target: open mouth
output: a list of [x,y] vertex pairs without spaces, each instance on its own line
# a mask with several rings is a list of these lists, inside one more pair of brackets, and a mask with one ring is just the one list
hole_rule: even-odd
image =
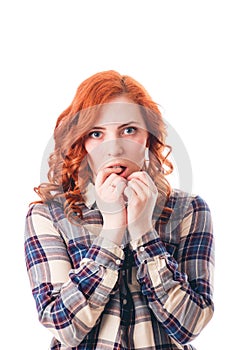
[[125,166],[119,165],[113,165],[115,166],[111,166],[108,168],[116,169],[117,170],[117,174],[120,175],[122,175],[125,171],[127,168]]

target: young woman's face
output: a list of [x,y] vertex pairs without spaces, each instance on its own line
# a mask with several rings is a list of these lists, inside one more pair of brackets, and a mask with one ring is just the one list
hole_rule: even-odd
[[145,158],[145,150],[148,138],[148,134],[144,120],[140,112],[139,107],[130,100],[122,96],[114,99],[109,103],[104,105],[101,109],[100,113],[93,126],[86,137],[84,145],[87,152],[87,160],[95,178],[98,172],[107,168],[118,169],[117,173],[121,176],[125,178],[134,172],[142,169]]

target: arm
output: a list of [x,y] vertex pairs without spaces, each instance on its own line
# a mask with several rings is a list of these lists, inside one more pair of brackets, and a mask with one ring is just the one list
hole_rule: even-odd
[[120,269],[123,259],[123,251],[115,245],[102,237],[97,237],[87,252],[80,247],[82,257],[79,264],[76,269],[72,267],[65,243],[59,232],[55,227],[50,215],[48,207],[44,205],[36,205],[30,209],[26,220],[25,241],[25,252],[27,268],[33,295],[35,299],[40,321],[43,325],[50,329],[57,339],[66,346],[73,347],[78,345],[95,325],[104,309],[117,282],[118,278],[118,270]]
[[164,245],[160,239],[158,233],[154,230],[131,243],[136,263],[138,267],[137,277],[142,289],[142,293],[147,297],[148,303],[158,321],[162,324],[165,330],[174,340],[180,344],[186,344],[198,335],[212,317],[213,313],[212,291],[214,254],[213,249],[212,223],[209,209],[205,202],[199,197],[195,197],[192,201],[181,225],[180,236],[180,242],[177,261],[167,252]]

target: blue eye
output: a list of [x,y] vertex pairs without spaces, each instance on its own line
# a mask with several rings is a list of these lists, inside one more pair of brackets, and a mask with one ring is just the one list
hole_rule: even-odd
[[123,134],[127,135],[131,135],[135,134],[137,129],[134,127],[128,127],[123,130]]
[[88,136],[95,139],[99,139],[102,135],[102,132],[98,131],[92,131],[94,132],[90,132]]

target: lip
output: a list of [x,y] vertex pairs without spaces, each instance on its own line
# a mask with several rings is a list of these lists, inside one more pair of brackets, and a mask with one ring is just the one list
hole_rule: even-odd
[[127,177],[128,170],[128,166],[124,163],[126,162],[113,162],[115,163],[110,163],[105,165],[104,168],[118,168],[116,167],[124,168],[122,172],[119,173],[119,176],[123,177]]
[[129,177],[128,176],[128,168],[127,167],[123,170],[124,171],[120,173],[119,176],[125,178]]
[[104,168],[120,167],[125,167],[126,169],[128,165],[123,161],[121,162],[119,162],[109,163],[104,166]]

